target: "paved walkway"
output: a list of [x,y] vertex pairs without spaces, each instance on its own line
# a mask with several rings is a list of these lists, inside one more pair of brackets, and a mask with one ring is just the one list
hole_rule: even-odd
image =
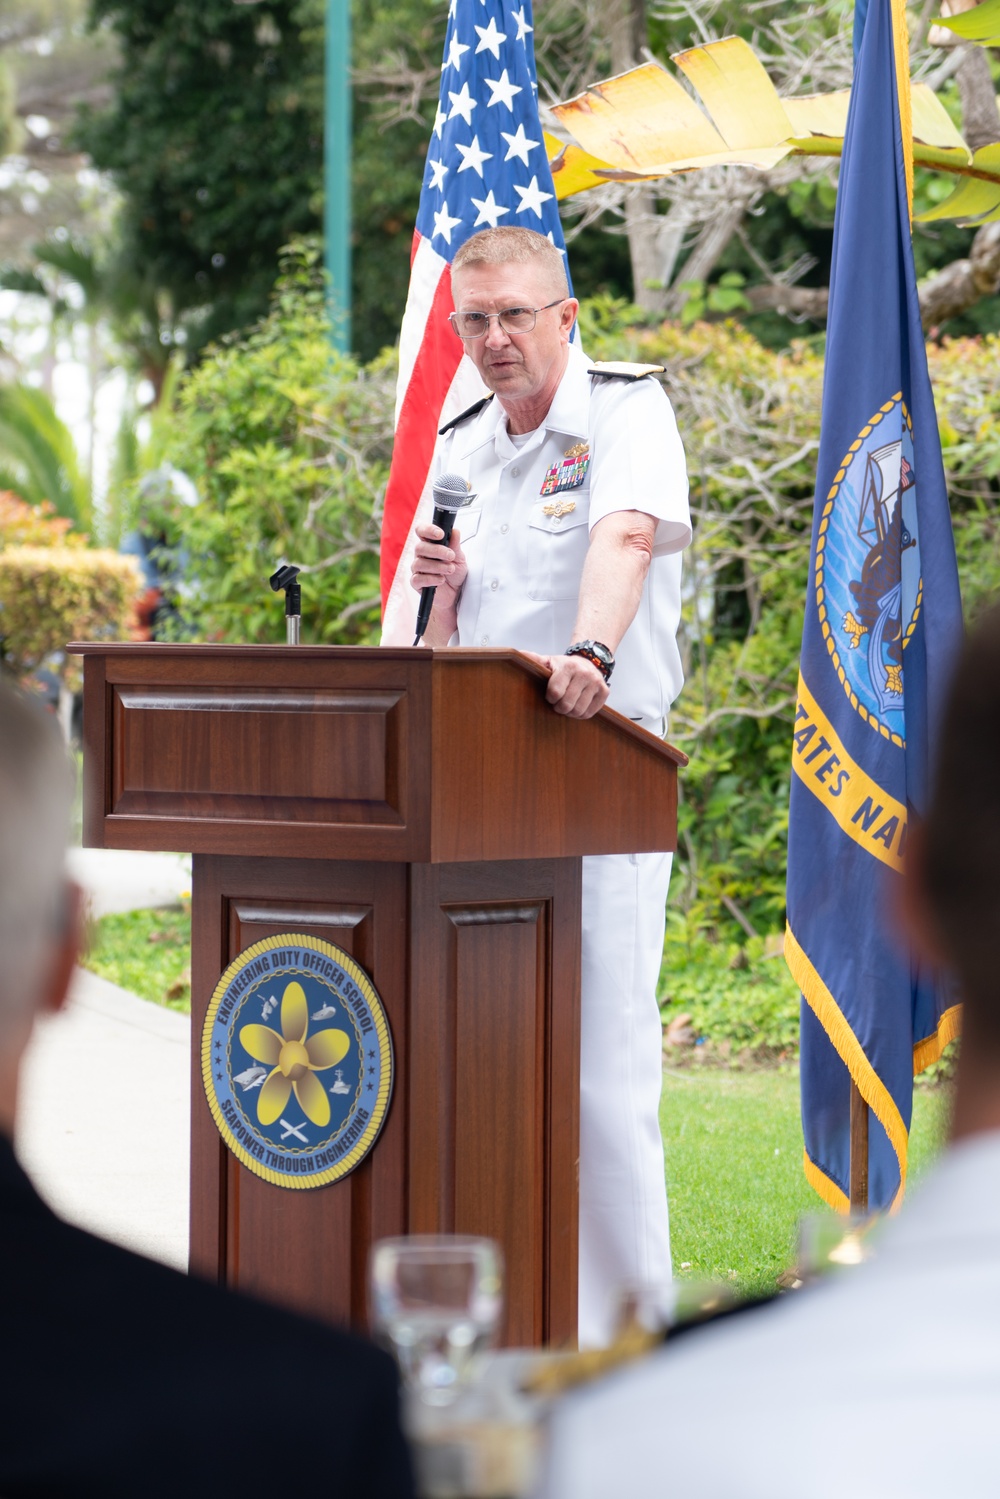
[[[78,968],[67,1009],[37,1025],[22,1073],[18,1123],[18,1155],[43,1196],[65,1218],[144,1254],[184,1268],[188,1258],[189,1018],[144,1001],[93,974]],[[168,903],[191,885],[186,865],[176,856],[75,849],[70,852],[71,873],[87,888],[95,915]]]

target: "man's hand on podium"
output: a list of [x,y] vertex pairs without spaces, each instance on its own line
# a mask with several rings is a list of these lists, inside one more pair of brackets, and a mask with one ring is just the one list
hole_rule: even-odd
[[545,656],[526,651],[522,652],[551,674],[545,697],[556,712],[579,719],[587,719],[594,716],[606,703],[609,693],[609,688],[600,670],[585,657],[560,655]]

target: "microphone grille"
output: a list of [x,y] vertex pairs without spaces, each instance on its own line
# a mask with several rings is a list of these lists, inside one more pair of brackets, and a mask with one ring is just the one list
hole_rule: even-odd
[[442,509],[457,510],[469,504],[475,497],[464,477],[458,474],[449,472],[438,477],[433,483],[433,497],[435,505]]

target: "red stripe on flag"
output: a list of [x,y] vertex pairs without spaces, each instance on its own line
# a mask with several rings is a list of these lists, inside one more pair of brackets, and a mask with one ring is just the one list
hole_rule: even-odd
[[436,287],[426,322],[422,342],[400,410],[383,514],[380,567],[383,610],[431,467],[443,404],[462,356],[462,345],[447,326],[447,316],[453,309],[450,266],[445,265]]

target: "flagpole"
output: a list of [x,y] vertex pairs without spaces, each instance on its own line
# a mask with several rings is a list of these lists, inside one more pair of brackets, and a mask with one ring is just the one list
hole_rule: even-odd
[[866,1215],[868,1211],[869,1122],[869,1107],[852,1077],[850,1083],[850,1163],[849,1167],[850,1209],[852,1214]]
[[350,234],[351,230],[351,91],[350,68],[350,0],[327,0],[325,36],[324,221],[325,260],[334,347],[341,353],[349,353],[351,344]]

